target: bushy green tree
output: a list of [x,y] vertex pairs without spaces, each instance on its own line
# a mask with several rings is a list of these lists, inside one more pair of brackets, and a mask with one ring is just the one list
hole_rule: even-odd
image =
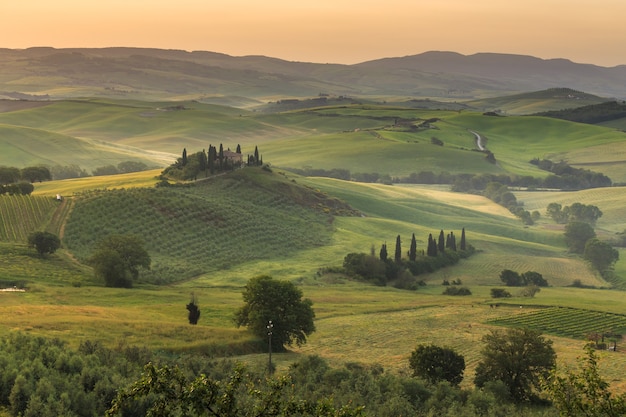
[[47,254],[51,254],[61,247],[61,242],[59,238],[55,235],[49,232],[41,231],[31,233],[28,237],[28,246],[36,249],[40,256],[44,256]]
[[95,251],[89,259],[89,263],[93,266],[96,277],[104,281],[106,286],[115,287],[124,287],[129,288],[133,286],[133,281],[137,279],[139,274],[139,268],[149,269],[151,264],[151,259],[148,253],[144,247],[142,239],[134,235],[110,235],[97,243]]
[[447,381],[453,385],[459,385],[463,378],[465,367],[464,357],[452,349],[433,345],[419,345],[412,353],[409,359],[409,365],[413,372],[413,376],[422,378],[433,384],[443,381]]
[[506,269],[500,272],[500,280],[507,286],[522,286],[524,283],[519,273],[512,270]]
[[591,238],[586,242],[584,250],[583,257],[592,264],[594,268],[601,272],[603,272],[611,268],[615,262],[619,259],[619,252],[615,249],[611,245],[596,238]]
[[565,228],[565,241],[567,246],[571,252],[582,254],[584,250],[587,241],[592,238],[596,237],[596,233],[591,225],[585,222],[574,221],[567,224]]
[[541,390],[541,380],[548,376],[556,362],[556,354],[552,346],[552,341],[544,338],[539,331],[513,328],[505,331],[493,331],[482,338],[485,345],[481,352],[481,359],[476,369],[474,382],[476,386],[481,387],[491,381],[500,381],[507,386],[512,399],[517,402],[532,401],[536,396],[537,392]]
[[237,310],[234,319],[237,326],[246,326],[261,339],[267,339],[267,326],[270,320],[273,324],[272,337],[272,344],[274,349],[283,351],[286,344],[290,346],[294,343],[299,346],[305,343],[308,335],[315,331],[313,304],[310,299],[302,299],[302,291],[291,282],[275,280],[269,276],[263,275],[249,280],[243,292],[243,300],[245,304]]

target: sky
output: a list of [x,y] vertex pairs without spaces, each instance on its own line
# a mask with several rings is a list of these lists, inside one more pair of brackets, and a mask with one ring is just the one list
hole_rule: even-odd
[[20,49],[37,46],[64,48],[125,46],[221,52],[233,56],[262,55],[294,61],[351,64],[379,58],[412,55],[432,50],[457,52],[466,55],[482,52],[508,53],[534,56],[545,59],[564,58],[577,62],[608,66],[626,64],[626,0],[318,0],[0,0],[0,48]]

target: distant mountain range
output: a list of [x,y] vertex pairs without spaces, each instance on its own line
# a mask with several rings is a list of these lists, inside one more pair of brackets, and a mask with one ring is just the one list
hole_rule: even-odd
[[521,55],[482,53],[467,56],[452,52],[428,52],[411,56],[381,59],[350,65],[293,62],[262,56],[237,57],[211,52],[132,48],[62,49],[40,47],[21,50],[0,49],[0,98],[25,99],[50,99],[93,96],[159,100],[192,99],[242,107],[290,97],[338,96],[391,98],[433,98],[439,100],[468,100],[554,88],[569,88],[603,97],[622,100],[626,98],[626,64],[610,68],[558,59],[547,60]]

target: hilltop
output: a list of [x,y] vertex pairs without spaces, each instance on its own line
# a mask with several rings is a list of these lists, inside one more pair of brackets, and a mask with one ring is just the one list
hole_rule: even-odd
[[422,98],[426,97],[447,100],[464,100],[561,87],[565,87],[605,97],[623,99],[626,95],[626,65],[610,68],[575,63],[564,59],[545,60],[529,56],[483,53],[466,56],[457,53],[434,51],[412,56],[380,59],[352,65],[322,64],[291,62],[264,56],[235,57],[211,52],[131,48],[72,49],[31,48],[22,50],[0,49],[0,72],[4,75],[0,85],[0,98],[45,100],[74,97],[113,97],[129,99],[170,100],[202,100],[241,107],[249,107],[276,99],[332,95],[385,98],[393,97]]

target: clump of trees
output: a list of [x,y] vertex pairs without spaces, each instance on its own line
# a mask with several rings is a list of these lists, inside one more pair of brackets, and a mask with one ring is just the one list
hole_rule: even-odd
[[52,177],[49,169],[44,166],[31,166],[20,169],[15,167],[0,166],[0,185],[14,184],[23,181],[32,183],[36,182],[49,181]]
[[126,173],[139,172],[148,169],[148,167],[145,163],[138,161],[125,161],[120,163],[117,165],[107,165],[95,168],[91,173],[95,176],[114,175]]
[[142,239],[134,235],[110,235],[97,243],[95,250],[87,262],[93,267],[96,278],[104,282],[106,286],[111,287],[131,288],[133,284],[138,278],[140,268],[149,269],[151,264],[151,259],[148,253],[143,246]]
[[535,221],[539,219],[540,215],[539,211],[530,212],[524,209],[518,202],[514,194],[510,192],[508,186],[497,182],[491,182],[486,186],[483,194],[492,201],[508,209],[512,213],[518,217],[527,225],[533,225]]
[[456,264],[459,260],[471,256],[476,249],[466,241],[465,229],[463,228],[458,246],[454,232],[450,232],[446,235],[442,229],[437,238],[433,238],[433,233],[429,234],[426,250],[417,251],[416,234],[412,234],[409,250],[405,253],[402,248],[401,236],[397,234],[393,259],[389,256],[387,244],[383,243],[377,257],[373,248],[371,254],[359,253],[349,253],[344,257],[343,268],[346,274],[355,279],[370,282],[376,285],[384,286],[391,282],[396,288],[415,290],[424,283],[415,278],[421,274],[433,272],[444,267]]
[[302,291],[291,282],[275,280],[269,276],[263,275],[249,280],[243,292],[244,305],[238,309],[233,318],[237,327],[245,326],[261,339],[266,339],[268,335],[268,323],[272,322],[272,348],[278,351],[285,350],[285,346],[290,346],[294,343],[299,346],[306,343],[306,338],[315,331],[313,304],[309,298],[302,299]]
[[603,215],[602,211],[596,206],[592,205],[587,205],[576,202],[569,206],[564,207],[558,203],[550,203],[546,209],[546,214],[557,223],[561,224],[565,224],[569,222],[585,222],[594,225],[599,218]]
[[556,163],[549,160],[535,158],[529,162],[543,170],[551,172],[554,175],[550,175],[543,180],[543,188],[554,188],[570,190],[574,190],[603,187],[608,187],[612,185],[611,179],[601,173],[591,172],[593,171],[572,167],[563,161]]
[[[161,174],[163,178],[172,178],[180,180],[195,180],[201,175],[207,176],[222,172],[231,171],[244,165],[243,157],[240,145],[237,145],[235,153],[229,149],[225,150],[222,143],[218,148],[210,144],[207,152],[203,150],[192,154],[188,154],[186,148],[183,149],[181,157],[177,159],[175,163],[166,168]],[[263,166],[263,160],[260,154],[257,146],[255,146],[254,153],[247,156],[246,166]]]
[[514,287],[530,286],[532,285],[540,287],[548,287],[548,282],[543,277],[540,273],[533,271],[527,271],[521,274],[515,271],[507,269],[500,272],[500,280],[507,286],[516,286]]
[[619,253],[610,243],[602,241],[598,239],[592,226],[588,222],[574,221],[570,221],[565,227],[564,235],[566,244],[571,252],[581,254],[591,265],[596,270],[606,277],[611,274],[612,267],[619,259]]

